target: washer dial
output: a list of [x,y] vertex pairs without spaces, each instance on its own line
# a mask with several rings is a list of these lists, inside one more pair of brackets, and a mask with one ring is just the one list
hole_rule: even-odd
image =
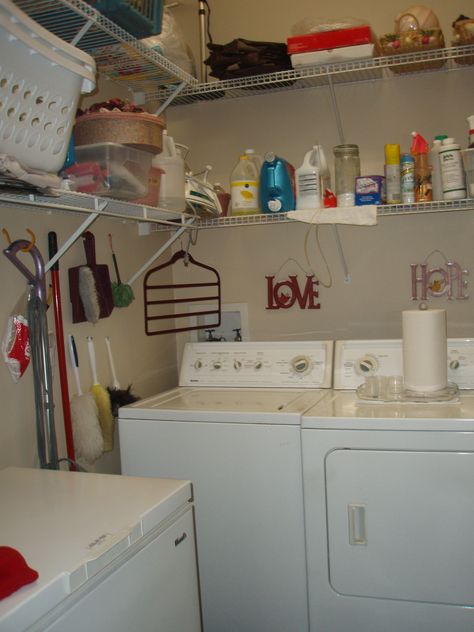
[[370,354],[366,354],[357,360],[355,364],[355,369],[358,374],[364,376],[371,375],[375,374],[379,367],[379,363],[376,357]]

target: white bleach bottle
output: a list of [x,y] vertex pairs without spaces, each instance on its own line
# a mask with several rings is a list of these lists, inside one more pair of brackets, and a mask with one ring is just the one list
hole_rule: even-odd
[[439,152],[441,148],[443,140],[447,138],[447,135],[436,135],[429,153],[429,162],[431,169],[432,191],[432,199],[438,201],[444,199],[443,190],[441,179],[441,169]]
[[462,199],[467,197],[465,182],[464,171],[461,158],[460,145],[456,144],[453,138],[445,138],[442,142],[439,153],[442,189],[443,189],[443,198],[447,200]]
[[163,170],[160,183],[159,206],[166,209],[180,212],[184,211],[186,206],[185,191],[185,165],[184,160],[176,147],[173,138],[167,134],[166,129],[163,133],[163,142],[162,153],[156,155],[153,159],[152,166],[157,167]]
[[302,165],[295,170],[296,188],[296,210],[317,209],[323,207],[324,193],[324,189],[329,186],[329,172],[323,149],[320,145],[314,145],[312,149],[305,154]]

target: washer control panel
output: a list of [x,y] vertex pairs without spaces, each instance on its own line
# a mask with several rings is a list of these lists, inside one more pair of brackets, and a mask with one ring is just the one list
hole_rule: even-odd
[[279,341],[275,342],[219,342],[187,343],[184,350],[181,367],[179,386],[233,387],[251,387],[330,388],[332,384],[333,341]]
[[[386,340],[358,340],[336,341],[335,345],[334,368],[334,388],[342,390],[355,390],[368,376],[394,376],[403,375],[403,347],[401,339],[388,339]],[[460,389],[474,389],[474,339],[466,338],[449,338],[448,343],[448,381],[457,384]]]

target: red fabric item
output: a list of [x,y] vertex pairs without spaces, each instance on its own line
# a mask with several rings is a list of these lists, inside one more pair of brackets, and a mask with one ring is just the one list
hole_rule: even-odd
[[38,572],[30,568],[21,554],[16,550],[7,546],[0,546],[0,599],[6,598],[23,586],[36,581],[39,577]]

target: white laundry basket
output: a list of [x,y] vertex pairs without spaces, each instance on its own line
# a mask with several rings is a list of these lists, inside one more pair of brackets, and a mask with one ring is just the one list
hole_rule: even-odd
[[91,92],[95,87],[95,63],[92,57],[57,37],[36,23],[9,0],[0,0],[0,153],[15,157],[24,168],[56,173],[64,164],[80,94]]

